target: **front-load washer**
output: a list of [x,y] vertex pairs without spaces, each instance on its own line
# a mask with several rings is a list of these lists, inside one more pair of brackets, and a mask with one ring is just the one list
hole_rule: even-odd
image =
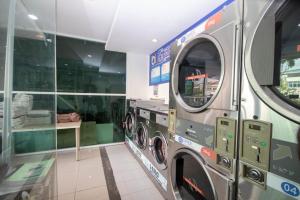
[[296,0],[245,0],[244,10],[243,53],[243,62],[241,102],[240,150],[239,175],[238,194],[240,199],[300,199],[300,128],[300,14],[300,2]]
[[163,112],[162,110],[166,111],[166,105],[157,104],[157,102],[149,101],[137,101],[137,126],[133,141],[127,140],[128,146],[132,153],[133,153],[143,169],[160,192],[166,200],[168,196],[167,189],[167,179],[166,172],[162,173],[159,167],[154,163],[152,159],[152,155],[149,149],[150,136],[156,130],[155,119],[151,113],[154,112]]
[[133,99],[128,99],[126,104],[127,108],[126,108],[127,110],[123,124],[123,126],[125,130],[125,135],[128,139],[132,140],[134,135],[136,132],[136,112],[137,107],[136,109],[137,100]]
[[161,111],[152,111],[151,114],[151,131],[149,137],[149,148],[152,158],[151,160],[154,165],[159,171],[161,173],[167,178],[167,151],[169,134],[168,133],[168,113],[166,110],[165,112]]
[[171,135],[168,144],[168,180],[170,199],[234,199],[236,195],[234,188],[236,177],[237,134],[239,114],[239,95],[241,51],[242,9],[242,1],[232,1],[189,33],[176,41],[171,48],[171,60],[170,69],[171,73],[169,111],[169,131]]

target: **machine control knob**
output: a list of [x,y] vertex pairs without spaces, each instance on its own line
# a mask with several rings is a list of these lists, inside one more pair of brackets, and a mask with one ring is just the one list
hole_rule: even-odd
[[250,169],[248,172],[248,177],[253,180],[256,181],[261,181],[263,177],[263,174],[259,171],[256,169]]
[[231,164],[231,161],[227,158],[223,157],[222,159],[222,163],[225,167],[230,168]]

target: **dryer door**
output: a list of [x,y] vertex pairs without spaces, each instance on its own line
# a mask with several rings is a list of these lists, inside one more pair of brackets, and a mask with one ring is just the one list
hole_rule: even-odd
[[213,37],[203,34],[189,42],[180,50],[175,60],[172,72],[172,90],[177,102],[186,110],[189,112],[199,112],[211,104],[218,92],[221,86],[224,74],[224,63],[222,50],[218,42]]
[[[245,20],[248,24],[259,24],[251,29],[253,25],[246,29],[246,38],[247,38],[245,50],[245,68],[249,82],[254,90],[264,102],[277,112],[293,121],[300,122],[300,14],[300,1],[294,0],[271,1],[262,17],[258,22],[258,17],[254,17],[249,14]],[[257,9],[250,6],[253,5],[260,5],[263,1],[257,1],[257,3],[247,3],[246,8],[249,4],[249,9]]]
[[[215,173],[210,170],[208,170],[208,166],[205,165],[202,160],[197,154],[190,150],[184,148],[178,150],[172,160],[170,172],[171,172],[171,182],[175,199],[190,200],[197,200],[202,199],[207,200],[224,199],[228,199],[228,192],[229,188],[227,183],[223,181],[224,177],[218,173]],[[213,185],[218,185],[218,189]],[[219,198],[216,197],[220,194]]]

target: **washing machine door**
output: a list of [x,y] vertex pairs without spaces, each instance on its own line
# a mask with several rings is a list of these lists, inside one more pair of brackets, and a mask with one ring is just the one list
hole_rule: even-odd
[[129,111],[126,115],[125,120],[125,131],[126,135],[130,138],[132,138],[133,134],[135,130],[135,118],[134,114],[133,114],[130,112]]
[[[256,94],[271,108],[282,115],[296,122],[300,122],[300,14],[300,1],[294,0],[280,0],[276,1],[256,1],[255,3],[249,2],[245,5],[250,9],[256,9],[263,6],[267,8],[260,19],[256,16],[251,16],[250,11],[246,19],[246,33],[245,58],[244,65],[249,82]],[[267,2],[266,5],[259,5],[265,2]],[[257,7],[252,8],[253,5]]]
[[151,148],[152,154],[155,160],[158,167],[162,170],[167,168],[167,141],[165,137],[162,133],[158,131],[158,132],[155,133],[158,135],[151,139]]
[[201,158],[192,151],[187,149],[180,149],[175,155],[173,159],[171,165],[171,181],[174,191],[174,195],[176,199],[185,200],[212,200],[217,199],[215,189],[213,186],[213,184],[208,172]]
[[137,127],[137,129],[135,139],[136,143],[140,149],[144,150],[145,148],[146,150],[148,138],[148,132],[147,128],[144,123],[140,122]]
[[174,62],[172,70],[172,90],[177,102],[186,110],[189,112],[199,112],[207,107],[212,103],[218,92],[222,84],[224,73],[224,62],[222,49],[217,40],[211,36],[206,34],[202,34],[184,45],[177,55]]

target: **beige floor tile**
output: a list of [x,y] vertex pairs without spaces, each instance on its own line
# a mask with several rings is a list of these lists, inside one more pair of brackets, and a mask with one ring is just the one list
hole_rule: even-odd
[[106,187],[96,187],[98,188],[94,188],[86,190],[85,190],[78,192],[76,192],[75,200],[109,200],[109,196]]
[[85,190],[90,188],[104,186],[106,185],[105,176],[103,170],[99,165],[98,168],[95,166],[85,165],[87,166],[80,166],[80,168],[78,174],[77,185],[76,190],[78,191]]
[[58,200],[74,200],[75,198],[75,193],[71,193],[69,194],[59,195],[57,199]]
[[57,180],[58,190],[58,195],[66,194],[70,193],[74,193],[76,189],[76,187],[77,175],[76,175],[65,173],[64,175],[58,176]]

